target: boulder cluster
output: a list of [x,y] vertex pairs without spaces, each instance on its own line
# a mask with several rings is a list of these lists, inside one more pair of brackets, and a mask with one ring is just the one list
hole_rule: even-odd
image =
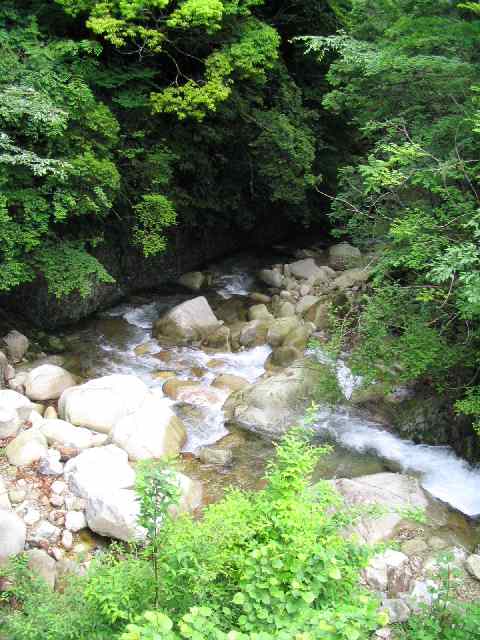
[[[28,346],[28,339],[13,331],[6,339],[8,357],[2,353],[4,375],[0,394],[0,565],[13,555],[26,551],[31,565],[53,588],[57,577],[66,571],[80,571],[83,567],[72,560],[69,551],[77,554],[90,549],[76,534],[85,530],[84,539],[89,539],[89,532],[126,541],[145,539],[145,532],[137,523],[139,507],[135,491],[135,464],[138,460],[164,457],[178,454],[186,439],[185,426],[172,412],[168,399],[151,391],[140,379],[132,375],[111,375],[81,383],[63,367],[48,362],[32,363],[30,368],[15,372],[12,361],[20,364]],[[194,510],[201,504],[201,485],[182,474],[176,473],[181,496],[179,510]]]

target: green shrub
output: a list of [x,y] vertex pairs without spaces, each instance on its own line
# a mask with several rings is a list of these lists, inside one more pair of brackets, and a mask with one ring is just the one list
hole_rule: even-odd
[[[39,582],[31,579],[23,563],[13,569],[16,586],[9,600],[16,610],[4,613],[2,623],[10,640],[94,640],[120,637],[124,640],[144,639],[251,640],[290,639],[355,640],[367,637],[382,621],[378,614],[378,603],[358,585],[359,572],[368,560],[368,550],[345,539],[340,532],[352,519],[342,507],[340,498],[327,482],[311,487],[310,478],[323,449],[309,444],[303,431],[292,430],[278,446],[275,459],[268,466],[265,488],[258,492],[231,491],[218,503],[207,507],[200,522],[185,514],[174,520],[165,517],[166,510],[176,498],[173,490],[164,502],[156,500],[158,486],[168,493],[169,477],[160,476],[151,465],[143,468],[138,485],[142,508],[141,523],[148,526],[162,518],[163,525],[160,531],[153,527],[146,553],[115,546],[92,564],[87,576],[70,580],[62,593],[51,593]],[[154,610],[157,596],[161,610]],[[157,567],[156,581],[152,553]]]

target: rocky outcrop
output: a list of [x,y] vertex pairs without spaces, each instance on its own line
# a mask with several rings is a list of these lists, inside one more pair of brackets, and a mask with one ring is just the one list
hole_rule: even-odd
[[250,229],[242,229],[216,217],[214,226],[201,225],[189,228],[179,225],[167,231],[168,241],[167,251],[159,256],[146,258],[132,242],[131,229],[119,225],[105,230],[104,242],[92,249],[92,253],[102,264],[115,280],[111,283],[93,282],[89,295],[84,296],[74,292],[59,300],[49,292],[47,283],[41,276],[32,282],[17,288],[11,294],[0,296],[0,304],[5,308],[15,312],[24,317],[33,325],[49,329],[75,323],[99,310],[113,305],[132,293],[153,289],[167,283],[177,281],[181,275],[226,255],[247,247],[267,247],[287,234],[289,227],[288,222],[269,212],[262,218],[258,217],[254,235]]

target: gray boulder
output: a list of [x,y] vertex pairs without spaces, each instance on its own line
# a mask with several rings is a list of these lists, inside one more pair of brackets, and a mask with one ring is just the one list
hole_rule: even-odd
[[129,464],[127,453],[117,446],[113,445],[107,445],[83,451],[77,456],[69,460],[65,465],[65,478],[72,492],[76,495],[87,499],[98,492],[105,491],[109,492],[118,489],[132,488],[135,480],[135,472]]
[[33,408],[32,403],[23,395],[15,391],[8,389],[0,390],[0,438],[4,438],[16,435],[22,425],[29,417]]
[[311,257],[290,264],[288,265],[290,274],[297,279],[304,279],[314,283],[318,280],[323,281],[325,277],[324,273]]
[[341,242],[330,247],[328,251],[328,261],[330,266],[334,269],[344,269],[355,265],[361,259],[361,253],[359,249],[346,242]]
[[274,288],[281,288],[283,284],[284,280],[284,276],[280,272],[275,270],[263,269],[258,274],[258,278],[268,286]]
[[389,472],[357,477],[353,479],[341,479],[330,481],[343,497],[348,506],[359,506],[378,505],[385,508],[385,514],[379,517],[365,516],[360,521],[350,532],[359,535],[366,543],[371,544],[387,540],[393,536],[397,527],[406,519],[404,513],[410,509],[426,509],[429,505],[429,501],[425,493],[421,488],[417,479],[400,474]]
[[12,330],[4,337],[4,341],[6,344],[7,352],[12,362],[16,363],[21,361],[28,349],[29,345],[29,341],[27,337],[16,330]]
[[32,571],[43,579],[50,589],[54,590],[56,579],[56,562],[47,552],[42,549],[33,549],[26,552],[28,557],[28,566]]
[[58,445],[67,447],[71,447],[81,450],[104,444],[109,436],[102,433],[96,433],[89,429],[75,426],[61,419],[45,419],[40,426],[40,430],[46,438],[49,445],[52,446]]
[[465,565],[468,572],[475,578],[480,581],[480,555],[476,554],[471,554],[467,559]]
[[345,271],[333,281],[332,287],[340,291],[344,291],[355,286],[358,286],[368,281],[372,274],[371,270],[367,268],[353,268]]
[[184,274],[178,279],[178,283],[183,286],[193,291],[197,291],[201,289],[204,284],[206,279],[203,273],[198,271],[193,272],[189,272]]
[[178,455],[186,439],[186,430],[180,419],[176,417],[165,400],[153,398],[146,402],[140,410],[120,420],[114,427],[111,434],[112,442],[126,451],[130,460],[135,461],[143,459],[160,458]]
[[160,338],[164,337],[174,340],[178,343],[188,343],[200,341],[216,330],[221,324],[213,312],[208,302],[205,297],[200,296],[176,306],[155,322],[153,331],[155,338]]
[[274,439],[280,438],[290,427],[294,425],[303,414],[315,386],[315,376],[310,368],[299,363],[299,365],[250,385],[242,390],[231,394],[224,404],[224,410],[227,421],[246,429]]

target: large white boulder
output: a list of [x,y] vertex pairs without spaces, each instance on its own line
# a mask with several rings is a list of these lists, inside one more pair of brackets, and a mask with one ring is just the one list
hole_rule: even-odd
[[183,343],[195,342],[203,339],[218,328],[222,323],[217,319],[205,297],[199,296],[174,307],[154,323],[154,334],[157,338],[165,337]]
[[40,430],[46,438],[49,445],[54,446],[58,445],[62,446],[71,447],[82,450],[105,444],[108,438],[107,434],[93,432],[92,430],[81,427],[75,426],[61,419],[44,419],[40,427]]
[[13,390],[8,389],[0,390],[0,438],[5,438],[16,434],[24,422],[28,419],[33,408],[33,406],[29,399],[23,395]]
[[37,428],[34,427],[21,433],[6,446],[6,453],[9,463],[15,466],[25,466],[37,461],[46,456],[48,451],[48,446],[46,438]]
[[[136,493],[132,490],[119,489],[112,491],[104,491],[90,497],[87,503],[86,517],[89,528],[100,535],[111,537],[126,541],[141,540],[145,539],[145,530],[138,523],[140,508]],[[181,494],[179,505],[177,512],[190,512],[200,506],[202,493],[200,484],[184,475],[177,472],[176,476]]]
[[390,539],[394,534],[396,529],[406,517],[410,509],[416,509],[425,510],[429,505],[429,501],[416,478],[396,473],[385,472],[349,479],[341,479],[330,481],[342,495],[347,505],[352,507],[359,506],[378,505],[386,511],[381,517],[364,516],[352,531],[367,543],[372,544]]
[[90,496],[87,503],[86,519],[88,525],[91,530],[103,536],[110,537],[126,541],[141,541],[145,539],[147,533],[138,523],[139,511],[139,503],[135,491],[130,489],[114,489],[116,490],[99,492]]
[[127,453],[115,445],[108,445],[85,450],[65,464],[64,475],[72,492],[81,497],[86,499],[101,492],[112,492],[118,489],[132,488],[135,480],[135,472],[129,464]]
[[134,461],[142,459],[155,458],[161,458],[178,454],[186,440],[186,430],[180,419],[175,416],[170,407],[170,401],[166,399],[154,398],[148,401],[136,412],[120,420],[112,430],[111,437],[113,442],[127,452],[130,459]]
[[43,364],[31,370],[28,374],[26,379],[25,388],[26,395],[32,400],[39,401],[58,399],[65,390],[76,385],[76,381],[72,374],[63,368],[53,364]]
[[22,519],[14,512],[6,510],[0,510],[0,565],[9,559],[8,558],[22,552],[24,548],[26,539],[26,526]]
[[59,413],[61,418],[75,425],[89,428],[102,433],[110,433],[113,427],[120,419],[137,411],[142,405],[148,395],[148,388],[138,377],[131,375],[114,374],[89,381],[82,385],[69,388],[62,393],[59,403]]

